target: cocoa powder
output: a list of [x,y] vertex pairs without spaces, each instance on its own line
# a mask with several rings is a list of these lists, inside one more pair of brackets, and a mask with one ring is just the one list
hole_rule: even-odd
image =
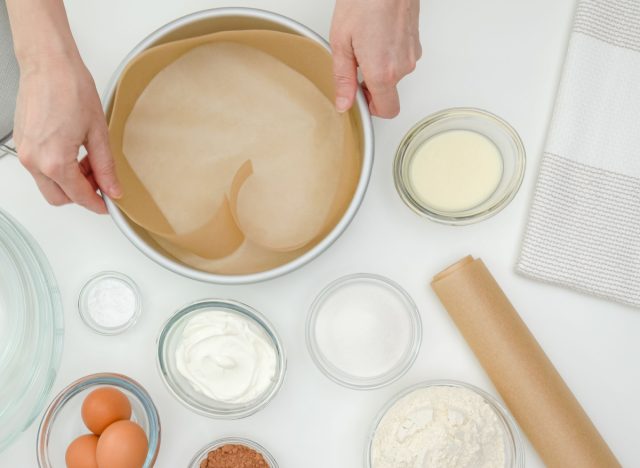
[[263,456],[263,455],[247,446],[236,444],[227,444],[208,453],[207,458],[200,463],[200,468],[270,468],[270,466]]

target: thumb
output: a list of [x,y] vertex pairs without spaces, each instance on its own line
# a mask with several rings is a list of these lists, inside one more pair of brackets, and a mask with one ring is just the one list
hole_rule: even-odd
[[354,102],[358,86],[357,77],[357,64],[353,50],[350,46],[348,47],[334,47],[333,54],[333,72],[335,84],[336,98],[336,108],[338,112],[345,112],[351,108]]
[[95,180],[101,191],[108,196],[115,199],[122,197],[121,185],[117,179],[113,157],[109,145],[109,140],[106,125],[101,126],[90,133],[86,146],[89,160]]

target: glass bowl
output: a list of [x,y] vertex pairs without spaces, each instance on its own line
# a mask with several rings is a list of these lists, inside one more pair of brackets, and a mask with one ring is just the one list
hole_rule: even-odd
[[[454,108],[441,111],[425,118],[410,129],[401,142],[396,153],[393,170],[395,186],[401,198],[407,206],[420,215],[437,222],[453,225],[464,225],[474,223],[491,217],[504,208],[515,196],[522,182],[525,169],[525,148],[518,133],[504,120],[484,110],[469,108]],[[469,130],[480,134],[489,139],[499,150],[502,160],[502,174],[499,182],[493,193],[485,200],[476,206],[462,211],[452,212],[437,210],[422,203],[412,187],[410,176],[410,167],[417,150],[428,140],[438,134],[453,130]]]
[[439,386],[446,386],[463,388],[471,391],[480,396],[495,413],[499,420],[504,431],[505,437],[505,468],[524,468],[525,464],[525,456],[523,443],[517,426],[513,418],[510,414],[498,400],[488,393],[470,384],[453,380],[434,380],[420,383],[410,387],[402,391],[391,399],[380,411],[376,417],[371,431],[368,437],[365,450],[365,468],[374,468],[371,457],[372,445],[380,423],[389,410],[400,400],[416,390]]
[[[124,274],[112,271],[105,271],[92,276],[83,286],[79,295],[78,308],[81,318],[87,326],[97,333],[103,335],[113,335],[121,333],[133,326],[139,318],[142,308],[142,300],[140,290],[134,281]],[[124,285],[132,292],[135,297],[135,308],[129,320],[119,325],[110,327],[100,324],[91,316],[89,304],[89,297],[91,290],[101,282],[107,280],[117,281]]]
[[[348,388],[359,390],[367,390],[379,388],[394,382],[406,373],[416,360],[422,342],[422,324],[419,312],[414,302],[407,292],[398,284],[380,275],[361,273],[346,276],[333,281],[320,292],[311,306],[306,325],[306,341],[308,350],[315,364],[326,376],[335,382]],[[384,369],[378,372],[370,369],[365,372],[356,373],[353,369],[355,363],[349,365],[350,369],[337,364],[327,352],[323,351],[322,340],[318,338],[318,331],[323,328],[322,323],[324,308],[327,304],[342,300],[351,287],[367,287],[372,293],[381,294],[380,299],[393,300],[396,313],[404,313],[406,320],[406,329],[401,332],[407,337],[403,343],[404,347],[394,363],[386,365]],[[389,336],[400,336],[400,330],[388,329]],[[360,350],[364,353],[377,350]]]
[[60,361],[63,343],[63,313],[59,291],[51,269],[45,256],[28,232],[7,214],[0,210],[0,427],[0,452],[5,448],[30,425],[44,407],[55,378]]
[[270,468],[278,468],[278,464],[271,454],[262,446],[250,440],[242,438],[230,437],[217,440],[212,443],[205,446],[196,454],[189,464],[187,468],[200,468],[200,464],[207,456],[209,452],[228,444],[241,445],[249,447],[262,455],[269,465]]
[[[284,347],[274,328],[264,316],[252,308],[242,303],[230,300],[211,299],[196,302],[183,307],[177,312],[165,323],[157,340],[158,349],[157,356],[157,362],[161,376],[170,392],[186,407],[199,414],[209,417],[223,419],[240,419],[251,415],[262,409],[273,399],[280,389],[284,380],[286,369],[286,359]],[[175,355],[183,331],[189,319],[204,310],[216,310],[238,314],[254,323],[271,341],[277,357],[277,365],[276,374],[269,388],[261,395],[254,400],[246,403],[236,404],[217,401],[195,390],[192,386],[177,370]]]
[[51,403],[43,416],[38,432],[37,441],[37,460],[40,468],[62,468],[66,467],[65,458],[65,453],[68,446],[76,437],[90,432],[84,425],[81,415],[81,407],[85,397],[94,389],[106,386],[115,387],[121,391],[129,398],[132,408],[132,415],[131,420],[139,424],[147,434],[149,449],[143,468],[150,468],[154,465],[159,451],[161,434],[160,422],[157,410],[150,396],[142,386],[132,379],[123,375],[108,373],[100,373],[86,376],[72,383],[59,393]]

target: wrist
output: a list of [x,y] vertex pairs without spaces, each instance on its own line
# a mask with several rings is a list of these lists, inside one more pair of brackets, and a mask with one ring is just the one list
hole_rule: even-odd
[[68,70],[77,69],[84,66],[77,50],[70,50],[46,48],[38,49],[33,49],[22,53],[17,57],[21,73],[25,77],[35,73],[50,73],[57,70]]
[[57,63],[64,64],[72,64],[81,61],[77,47],[69,30],[48,29],[47,33],[44,29],[37,33],[32,35],[24,41],[17,37],[14,43],[16,57],[21,69],[28,69]]
[[15,54],[20,65],[29,67],[48,62],[53,59],[57,60],[66,59],[70,61],[79,59],[79,54],[71,32],[62,0],[6,0],[12,29]]

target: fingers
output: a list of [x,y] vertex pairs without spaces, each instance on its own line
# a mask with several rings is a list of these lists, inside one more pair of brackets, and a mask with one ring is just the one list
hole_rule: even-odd
[[36,160],[27,152],[22,151],[20,157],[23,164],[32,174],[41,191],[49,203],[56,206],[65,204],[71,201],[79,204],[90,210],[100,214],[106,213],[106,207],[103,200],[97,194],[90,180],[93,176],[86,170],[86,163],[83,163],[82,170],[80,164],[72,157],[66,159],[70,162],[65,162],[64,152],[60,151],[50,152],[44,159]]
[[99,187],[96,181],[88,158],[84,157],[79,163],[80,170],[87,179],[91,185],[94,191],[98,191]]
[[367,84],[363,82],[361,85],[363,93],[368,104],[369,103],[372,101],[372,96],[366,85]]
[[116,199],[122,197],[122,190],[116,174],[114,160],[109,145],[106,123],[100,121],[99,127],[91,132],[85,145],[88,152],[88,161],[95,181],[102,192],[111,198]]
[[338,112],[345,112],[351,108],[354,102],[358,87],[357,74],[357,62],[352,47],[349,45],[332,44],[333,56],[333,72],[336,94],[336,108]]
[[18,156],[21,163],[32,175],[39,189],[49,204],[56,206],[61,206],[70,203],[71,199],[67,196],[60,186],[40,171],[39,166],[32,153],[24,150],[21,146],[18,149]]
[[367,90],[366,95],[369,102],[369,107],[372,114],[384,118],[392,118],[398,115],[400,111],[400,101],[397,86],[401,79],[415,70],[417,61],[421,52],[419,42],[417,42],[409,55],[394,58],[388,57],[383,60],[378,59],[377,61],[364,63],[362,66],[364,81],[364,86]]
[[367,91],[365,94],[369,99],[369,109],[372,114],[384,118],[392,118],[398,115],[400,108],[400,104],[398,92],[396,86],[397,81],[391,80],[375,80],[371,82],[366,81],[365,76],[365,84]]
[[71,203],[71,200],[57,184],[42,174],[34,174],[34,179],[40,191],[48,202],[49,203],[54,206],[60,206]]
[[74,161],[67,165],[60,173],[56,174],[54,179],[70,199],[74,202],[98,214],[104,214],[107,212],[105,203],[102,199],[96,192],[94,188],[83,172],[82,172],[78,163]]

